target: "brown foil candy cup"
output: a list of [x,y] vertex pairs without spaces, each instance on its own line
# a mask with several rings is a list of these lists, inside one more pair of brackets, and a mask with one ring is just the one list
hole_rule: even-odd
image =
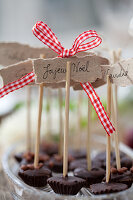
[[74,160],[70,163],[69,167],[69,171],[73,171],[77,168],[87,168],[87,160],[85,159],[77,159],[79,160]]
[[86,182],[85,186],[88,187],[92,184],[96,183],[100,183],[104,177],[105,175],[105,170],[100,168],[93,168],[89,171],[86,169],[82,168],[78,168],[74,170],[74,176],[84,179]]
[[[131,171],[130,171],[125,167],[123,167],[117,170],[116,168],[111,168],[111,172],[110,181],[111,182],[115,183],[113,182],[120,183],[127,184],[127,185],[129,188],[132,184],[133,180]],[[105,181],[105,177],[104,180],[102,181]]]
[[63,161],[62,157],[61,157],[58,155],[54,155],[49,161],[44,164],[54,172],[57,173],[62,173],[63,171]]
[[21,168],[18,173],[19,177],[27,184],[34,187],[43,187],[47,185],[47,179],[51,177],[52,176],[52,172],[47,167],[43,166],[39,168],[35,169],[33,165],[33,164],[29,165],[25,165],[21,166]]
[[22,161],[23,157],[23,153],[18,153],[14,155],[15,160],[19,163]]
[[65,177],[65,178],[61,176],[62,177],[52,177],[47,180],[47,182],[51,187],[55,193],[67,195],[76,195],[84,185],[85,184],[85,180],[83,180],[83,179],[71,176]]
[[96,195],[105,194],[114,193],[122,191],[128,189],[127,185],[126,184],[118,183],[96,183],[98,184],[94,184],[90,185],[91,192]]

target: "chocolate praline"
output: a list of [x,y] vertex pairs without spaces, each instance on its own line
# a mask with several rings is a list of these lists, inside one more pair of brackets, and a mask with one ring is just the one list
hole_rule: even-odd
[[[93,159],[92,162],[94,167],[95,166],[99,167],[105,169],[106,169],[106,152],[104,151],[105,152],[101,152],[96,155]],[[111,166],[115,166],[116,162],[116,157],[115,152],[111,152],[111,164],[110,162]],[[125,157],[127,157],[125,153],[121,152],[120,153],[120,158],[123,159]]]
[[128,189],[127,185],[126,184],[118,183],[96,183],[98,184],[94,184],[90,185],[91,192],[96,195],[105,194],[114,193],[122,191]]
[[[27,155],[26,153],[24,157],[23,155],[23,158],[20,164],[21,167],[21,165],[32,164],[34,161],[34,153],[28,153]],[[46,154],[41,154],[43,153],[39,154],[39,163],[44,163],[50,159],[50,157]]]
[[62,173],[63,171],[63,158],[58,155],[54,155],[49,161],[44,164],[54,172],[58,173]]
[[132,183],[133,181],[133,165],[130,169],[130,171],[132,175]]
[[18,153],[14,155],[15,160],[19,163],[21,162],[23,158],[23,154],[25,153],[22,152],[20,153]]
[[79,159],[77,160],[72,160],[74,161],[70,162],[69,167],[69,171],[73,171],[77,168],[87,168],[87,160],[85,159]]
[[85,180],[84,180],[80,178],[71,176],[65,177],[59,176],[61,177],[52,177],[47,180],[47,182],[51,187],[55,193],[67,195],[76,195],[84,185],[85,184]]
[[58,146],[58,145],[53,143],[49,143],[43,142],[41,145],[40,149],[41,151],[42,152],[49,155],[50,156],[55,155],[53,154],[58,154],[58,149],[59,151]]
[[[104,151],[99,153],[94,157],[93,161],[94,160],[103,161],[106,161],[106,151]],[[115,161],[116,157],[115,152],[111,152],[111,160],[112,162]],[[126,157],[126,154],[122,152],[120,152],[120,158]]]
[[[131,160],[128,156],[124,156],[126,157],[121,158],[121,167],[125,167],[129,169],[132,167],[133,163],[132,158]],[[116,162],[113,162],[115,163],[111,166],[116,167]]]
[[83,159],[87,157],[86,150],[85,149],[82,149],[78,150],[69,150],[69,155],[75,159]]
[[19,163],[21,164],[19,165],[24,164],[32,163],[34,159],[34,153],[30,152],[24,152],[26,153],[23,152],[21,153],[15,154],[14,157],[17,161]]
[[38,166],[38,168],[34,168],[34,165],[33,164],[25,165],[21,166],[21,167],[18,173],[19,177],[27,184],[34,187],[42,187],[46,186],[47,182],[47,179],[51,177],[52,175],[51,169],[50,171],[46,166],[44,166],[41,162]]
[[[109,182],[113,182],[114,184],[114,182],[118,183],[122,183],[127,185],[129,187],[131,186],[133,181],[132,176],[131,170],[130,172],[127,168],[123,167],[117,170],[116,168],[111,168],[111,173]],[[102,181],[105,181],[105,177],[104,180]]]
[[[101,152],[95,156],[92,160],[92,163],[93,167],[97,167],[101,168],[106,169],[106,152]],[[114,155],[111,151],[111,167],[114,162]]]
[[[97,167],[101,168],[106,169],[106,152],[101,152],[99,153],[93,158],[92,163],[93,167]],[[122,167],[128,167],[128,169],[130,168],[132,163],[130,157],[129,159],[127,155],[126,157],[126,154],[122,152],[120,152],[121,164]],[[112,167],[116,167],[116,157],[115,152],[111,152],[111,159],[110,163]]]
[[84,179],[86,182],[85,186],[88,187],[92,184],[101,182],[103,178],[105,175],[105,170],[101,168],[93,168],[89,171],[86,169],[82,168],[78,168],[74,170],[74,176]]
[[[62,173],[63,171],[63,157],[59,155],[53,155],[49,161],[45,162],[45,165],[53,171],[53,172],[58,173]],[[68,166],[69,164],[72,160],[73,158],[72,159],[69,155],[68,160]]]

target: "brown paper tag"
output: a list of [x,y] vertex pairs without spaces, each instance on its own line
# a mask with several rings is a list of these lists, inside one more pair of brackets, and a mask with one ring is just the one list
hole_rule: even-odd
[[102,70],[102,73],[103,79],[106,83],[106,78],[108,74],[110,78],[112,83],[113,83],[119,86],[123,86],[132,85],[133,83],[133,58],[129,58],[131,59],[124,60],[114,64],[115,65],[109,66],[101,66]]
[[27,60],[27,61],[22,62],[12,65],[11,65],[0,70],[0,75],[1,75],[3,80],[3,84],[6,85],[21,78],[26,75],[26,74],[31,72],[33,71],[33,67],[32,62],[31,60]]
[[[105,83],[106,82],[102,80],[104,79],[98,79],[94,82],[90,84],[94,87],[92,88],[97,88],[104,85]],[[81,87],[80,83],[75,83],[73,87],[74,90],[83,90],[82,85]]]
[[[66,82],[59,82],[61,83],[52,84],[48,83],[44,83],[43,86],[45,87],[54,88],[52,89],[61,88],[65,88],[66,84]],[[71,85],[72,87],[72,82]]]
[[56,85],[54,84],[57,83],[64,82],[66,78],[66,67],[67,61],[70,61],[71,65],[71,81],[78,82],[85,82],[90,81],[88,82],[93,82],[98,78],[102,78],[101,68],[100,66],[104,64],[108,64],[108,60],[104,58],[91,54],[93,55],[90,55],[82,57],[76,57],[78,56],[67,58],[63,58],[43,59],[39,59],[33,60],[34,66],[33,65],[35,76],[35,80],[37,84],[44,83]]
[[[66,84],[65,80],[64,82],[60,82],[55,84],[51,83],[46,83],[42,84],[46,87],[49,87],[54,89],[61,88],[65,88]],[[75,86],[75,81],[71,80],[70,82],[70,86],[73,87]],[[79,84],[81,83],[76,83]]]
[[[11,65],[17,63],[21,61],[24,61],[28,59],[29,58],[40,58],[40,54],[42,54],[46,57],[44,58],[53,58],[57,56],[57,53],[56,53],[52,50],[49,48],[41,47],[43,48],[35,48],[28,45],[26,45],[18,43],[2,43],[4,42],[0,43],[0,65],[6,66]],[[77,54],[80,55],[84,55],[89,54],[85,52],[81,52]],[[93,54],[94,53],[89,53],[91,54]]]
[[0,43],[0,65],[6,66],[11,65],[17,63],[21,61],[27,60],[29,58],[39,58],[40,56],[40,54],[44,54],[46,58],[52,58],[57,56],[57,54],[55,52],[48,48],[42,47],[44,48],[37,48],[31,47],[28,45],[26,45],[18,43]]

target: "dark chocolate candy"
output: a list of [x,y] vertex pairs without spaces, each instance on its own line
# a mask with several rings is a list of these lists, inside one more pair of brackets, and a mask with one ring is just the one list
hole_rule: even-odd
[[96,183],[98,184],[94,184],[90,185],[91,192],[95,194],[96,195],[105,194],[119,192],[127,189],[128,188],[126,184],[118,183]]
[[[113,182],[127,184],[128,188],[129,187],[131,186],[133,181],[132,176],[132,175],[131,171],[128,171],[128,169],[124,167],[117,170],[116,168],[111,168],[111,172],[110,181],[108,182]],[[105,177],[104,180],[105,182]]]
[[21,152],[22,153],[18,153],[14,155],[15,160],[19,163],[22,161],[23,157],[23,153]]
[[129,169],[132,167],[133,163],[132,159],[130,159],[130,158],[126,156],[127,157],[123,157],[121,160],[121,167],[127,167]]
[[71,150],[69,151],[69,155],[75,159],[83,159],[87,157],[86,150],[84,149],[80,149],[82,150]]
[[[69,171],[73,171],[77,168],[83,168],[87,169],[87,160],[85,159],[80,159],[76,160],[72,160],[74,161],[70,162],[69,167]],[[101,167],[101,163],[98,161],[94,162],[92,162],[92,168],[100,168]]]
[[[106,160],[102,161],[98,160],[92,160],[92,167],[97,168],[101,168],[105,170],[106,168]],[[112,165],[112,160],[111,162],[111,167]]]
[[80,178],[71,176],[65,177],[65,178],[61,176],[62,177],[52,177],[47,180],[48,184],[49,184],[55,193],[67,195],[76,195],[84,185],[85,184],[85,180],[84,180]]
[[48,143],[44,142],[42,143],[40,148],[41,152],[48,154],[50,156],[55,155],[53,154],[58,154],[58,145],[53,143]]
[[44,164],[54,172],[58,173],[62,173],[63,171],[63,158],[58,155],[54,155],[49,161]]
[[130,169],[130,170],[133,175],[133,165]]
[[[101,152],[95,156],[92,161],[92,165],[93,167],[97,167],[101,168],[106,169],[106,152]],[[112,167],[116,167],[116,159],[115,152],[111,152],[111,162],[110,163]],[[121,152],[120,153],[120,157],[122,161],[122,159],[125,160],[125,158],[128,158],[125,153]]]
[[[105,161],[106,161],[106,151],[105,151],[98,153],[94,158],[94,160]],[[111,161],[115,161],[116,156],[115,153],[116,152],[111,152]],[[126,154],[122,152],[120,152],[120,158],[126,157]]]
[[27,161],[27,163],[32,163],[30,162],[34,160],[34,153],[30,152],[27,152],[23,153],[25,152],[21,153],[15,154],[14,158],[15,156],[15,158],[18,162],[22,162],[23,159]]
[[[51,159],[47,162],[44,164],[54,172],[58,173],[62,173],[63,171],[63,157],[62,157],[58,155],[53,155],[53,157],[51,157]],[[68,166],[69,164],[72,160],[72,157],[69,156],[68,159]]]
[[[95,167],[97,167],[101,168],[106,169],[106,152],[101,152],[95,156],[92,161],[92,165]],[[114,162],[113,156],[113,153],[111,151],[111,165],[112,167],[112,163]]]
[[33,160],[28,160],[27,162],[27,160],[23,158],[21,162],[20,161],[20,166],[24,165],[33,164],[34,160],[32,159]]
[[34,168],[34,165],[33,164],[25,165],[21,166],[20,170],[19,170],[18,174],[25,183],[31,186],[36,187],[42,187],[46,186],[47,182],[48,181],[46,180],[52,176],[52,174],[51,170],[50,170],[42,164],[40,163],[38,167],[39,168]]
[[72,161],[69,165],[69,171],[73,171],[77,168],[87,168],[87,160],[85,159],[80,159]]
[[78,168],[74,170],[74,176],[81,178],[85,180],[86,180],[86,185],[84,186],[88,187],[92,184],[101,182],[103,178],[105,175],[105,170],[100,168],[93,168],[89,171],[86,169],[82,168]]
[[[34,162],[34,153],[25,153],[21,162],[20,165],[24,165],[31,164]],[[50,157],[46,154],[41,154],[43,153],[39,154],[39,163],[44,163],[50,159]]]
[[[133,162],[128,156],[124,156],[126,157],[121,158],[121,167],[125,167],[129,169],[132,167],[133,163]],[[116,161],[114,161],[112,165],[114,167],[116,167]]]

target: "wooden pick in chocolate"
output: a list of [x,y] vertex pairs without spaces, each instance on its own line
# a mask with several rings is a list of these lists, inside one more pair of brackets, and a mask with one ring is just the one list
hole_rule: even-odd
[[64,152],[63,157],[63,176],[66,177],[68,172],[68,142],[69,126],[69,105],[70,89],[70,71],[71,73],[70,68],[70,62],[67,62],[67,66],[66,79],[66,90],[65,105],[65,117],[64,132],[64,150],[63,154]]
[[[115,130],[116,130],[114,134],[115,149],[116,159],[116,163],[117,169],[120,169],[121,168],[120,157],[119,147],[118,134],[118,98],[117,100],[118,87],[116,84],[114,87],[114,94],[112,91],[112,107],[113,121],[115,125]],[[113,62],[114,63],[118,62],[120,59],[121,53],[121,49],[118,49],[118,50],[117,54],[116,51],[114,51],[112,52]]]
[[51,99],[51,89],[49,88],[47,88],[47,95],[46,99],[47,103],[47,137],[50,141],[51,137],[51,127],[52,123],[51,116],[51,102],[52,104]]
[[[111,146],[110,137],[109,135],[105,136],[107,137],[106,154],[106,181],[108,184],[110,177],[110,163],[111,157],[110,152],[111,154],[110,150],[111,152]],[[107,77],[107,112],[109,119],[111,115],[111,84],[108,74]]]
[[40,141],[40,135],[41,121],[42,110],[43,100],[43,84],[40,84],[39,89],[39,103],[38,118],[38,122],[37,131],[35,145],[35,154],[34,163],[34,167],[36,168],[38,167],[39,159],[39,155]]
[[59,130],[60,134],[59,139],[59,154],[62,158],[63,152],[63,134],[62,136],[63,132],[63,124],[62,109],[62,103],[63,99],[62,90],[60,87],[58,90],[59,104]]
[[81,137],[82,139],[81,134],[82,134],[81,125],[81,119],[82,115],[81,111],[82,97],[82,93],[80,90],[78,93],[78,98],[77,113],[77,128],[76,132],[78,141],[77,140],[77,145],[76,146],[77,150],[80,150],[81,148]]
[[91,137],[90,139],[91,135],[91,103],[89,98],[88,100],[88,119],[87,134],[87,163],[88,171],[92,170],[91,169],[91,156],[90,145]]
[[[120,157],[119,147],[118,134],[118,121],[117,106],[117,99],[116,94],[117,96],[116,88],[113,89],[115,89],[115,93],[114,98],[112,97],[113,98],[112,101],[112,113],[113,117],[112,118],[115,126],[115,130],[116,130],[114,134],[115,151],[116,159],[116,163],[117,169],[120,169],[121,168]],[[113,96],[113,91],[112,94]]]
[[[41,122],[42,111],[43,101],[43,83],[39,85],[39,103],[38,116],[38,120],[37,131],[35,145],[35,154],[34,163],[34,167],[37,168],[38,166],[39,160],[39,156],[40,142],[40,136]],[[42,54],[41,55],[40,53],[40,57],[43,58],[46,56]]]
[[31,140],[32,142],[31,135],[31,87],[30,86],[26,88],[27,90],[27,140],[26,138],[27,146],[27,152],[31,152]]

